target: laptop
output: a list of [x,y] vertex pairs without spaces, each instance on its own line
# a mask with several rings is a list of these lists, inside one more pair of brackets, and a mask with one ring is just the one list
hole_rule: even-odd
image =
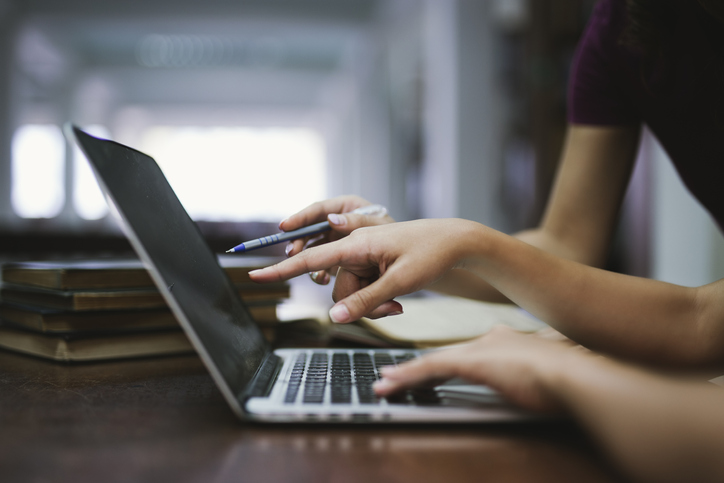
[[126,235],[234,413],[242,420],[279,423],[322,422],[436,422],[495,422],[528,419],[534,416],[508,404],[489,388],[454,384],[410,391],[387,398],[378,398],[372,390],[372,384],[378,377],[380,368],[421,356],[421,351],[404,349],[282,349],[272,350],[210,248],[185,210],[157,164],[151,157],[119,143],[94,137],[74,126],[68,125],[65,133],[78,144],[89,160],[110,206],[114,207]]

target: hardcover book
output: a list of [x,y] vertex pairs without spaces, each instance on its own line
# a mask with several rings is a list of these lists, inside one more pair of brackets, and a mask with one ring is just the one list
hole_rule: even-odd
[[95,334],[78,336],[64,335],[47,335],[13,328],[3,325],[0,329],[0,347],[10,350],[58,361],[93,361],[111,359],[193,353],[194,349],[182,329],[112,335]]
[[[0,320],[33,331],[47,333],[57,333],[104,332],[113,333],[170,328],[181,328],[170,310],[166,308],[139,310],[83,311],[68,311],[27,306],[19,306],[3,303],[0,307]],[[270,325],[278,322],[276,303],[249,306],[251,314],[260,325]]]
[[[48,289],[4,283],[0,289],[0,300],[8,303],[54,309],[79,311],[96,310],[143,309],[167,307],[165,301],[160,293],[154,288],[93,289],[59,290]],[[286,283],[263,285],[251,283],[236,286],[243,301],[251,304],[261,302],[275,303],[290,297],[290,287]]]
[[[40,261],[14,262],[2,264],[2,280],[8,283],[60,290],[97,289],[154,287],[152,280],[139,259],[93,259],[87,260]],[[267,257],[240,255],[220,255],[218,261],[234,284],[242,284],[252,282],[248,276],[249,271],[271,265],[279,261],[279,257]]]

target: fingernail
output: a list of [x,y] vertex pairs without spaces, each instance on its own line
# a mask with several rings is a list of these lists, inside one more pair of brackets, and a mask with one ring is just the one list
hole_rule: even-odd
[[290,252],[292,251],[294,246],[293,243],[288,243],[285,248],[285,253],[288,258]]
[[381,379],[379,380],[374,382],[373,385],[373,389],[376,391],[383,391],[392,387],[392,384],[386,379]]
[[247,273],[251,276],[258,274],[264,270],[262,269],[256,269],[249,272]]
[[279,227],[281,230],[282,225],[286,223],[287,222],[289,218],[286,218],[279,222],[278,228]]
[[318,275],[319,277],[319,272],[312,272],[311,274],[310,272],[310,277],[312,280],[312,281],[316,283],[317,281]]
[[394,366],[383,366],[379,371],[383,376],[384,377],[395,372],[398,369]]
[[328,217],[329,222],[335,225],[342,226],[346,225],[347,221],[345,216],[337,214],[329,214]]
[[333,322],[337,323],[341,323],[348,322],[350,317],[349,312],[347,308],[344,304],[337,304],[330,309],[329,315]]
[[403,314],[403,312],[401,311],[395,311],[390,313],[386,315],[389,316],[394,316]]

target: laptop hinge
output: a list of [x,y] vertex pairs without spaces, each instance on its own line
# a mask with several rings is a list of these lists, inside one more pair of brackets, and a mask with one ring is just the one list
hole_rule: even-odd
[[282,358],[270,352],[268,357],[263,361],[258,370],[248,385],[246,390],[243,395],[243,400],[253,397],[267,397],[271,391],[272,387],[280,372],[284,362]]

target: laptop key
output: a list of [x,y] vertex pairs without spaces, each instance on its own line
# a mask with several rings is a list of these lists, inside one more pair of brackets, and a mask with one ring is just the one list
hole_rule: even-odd
[[303,403],[320,404],[324,401],[324,395],[327,382],[328,362],[328,355],[325,353],[317,353],[312,354],[307,371],[306,377],[304,381]]
[[347,404],[351,403],[352,384],[351,364],[348,354],[344,353],[334,353],[332,359],[332,365],[330,370],[331,374],[330,380],[331,388],[330,394],[331,404]]
[[355,353],[353,357],[354,365],[354,378],[357,389],[359,403],[364,404],[370,404],[377,403],[381,400],[375,394],[371,386],[377,379],[372,359],[369,354],[363,353]]
[[294,364],[285,396],[284,401],[285,403],[290,404],[295,402],[301,385],[304,368],[306,361],[306,354],[299,354]]

